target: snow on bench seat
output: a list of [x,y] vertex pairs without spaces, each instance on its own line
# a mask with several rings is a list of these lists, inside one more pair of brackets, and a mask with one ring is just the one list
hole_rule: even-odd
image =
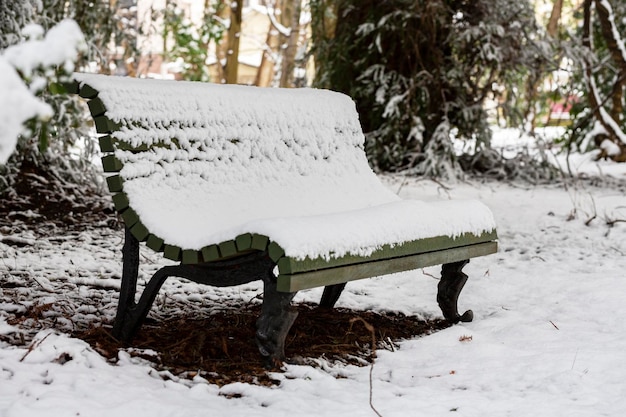
[[[133,235],[157,251],[163,250],[166,257],[186,263],[197,263],[221,259],[254,249],[268,249],[282,276],[349,264],[361,264],[372,260],[401,257],[461,246],[479,245],[472,257],[495,252],[495,223],[489,208],[477,201],[453,201],[431,202],[403,200],[386,188],[369,167],[364,151],[364,140],[354,103],[349,97],[331,91],[311,89],[279,89],[74,74],[80,85],[80,95],[87,98],[99,132],[108,134],[101,139],[102,150],[110,153],[102,159],[105,170],[115,174],[107,179],[117,207]],[[435,265],[450,259],[436,257],[428,261]],[[283,290],[300,289],[308,285],[303,282]],[[370,270],[361,273],[371,276]]]

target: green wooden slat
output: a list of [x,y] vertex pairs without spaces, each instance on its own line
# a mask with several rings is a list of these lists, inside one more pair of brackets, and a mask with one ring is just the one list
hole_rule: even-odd
[[93,118],[95,125],[97,133],[110,133],[118,130],[121,128],[121,124],[117,123],[105,116],[97,116]]
[[118,175],[113,175],[106,178],[106,180],[109,191],[113,192],[113,193],[117,192],[121,192],[123,187],[123,179]]
[[245,233],[247,234],[240,235],[235,239],[236,247],[236,248],[238,252],[242,252],[251,248],[252,244],[252,235],[249,233]]
[[278,262],[285,254],[284,250],[275,242],[271,242],[268,247],[268,252],[270,257],[274,262]]
[[204,247],[201,251],[204,262],[209,262],[217,260],[220,258],[219,247],[216,245],[209,245],[211,246]]
[[165,246],[164,244],[164,257],[171,260],[175,261],[179,261],[180,260],[181,252],[181,248],[176,246],[166,244]]
[[269,243],[269,238],[266,236],[257,234],[253,234],[252,239],[251,248],[257,250],[264,251],[266,250]]
[[122,162],[113,155],[109,154],[101,158],[104,172],[118,172],[121,170],[123,166]]
[[99,138],[100,151],[104,152],[114,152],[115,150],[115,141],[110,135],[106,135]]
[[164,243],[163,239],[160,238],[154,235],[155,234],[150,234],[147,239],[146,242],[146,246],[157,252],[161,252],[163,249]]
[[[136,152],[142,151],[146,151],[151,148],[160,146],[156,145],[149,146],[145,144],[142,144],[138,146],[131,146],[129,143],[117,140],[109,135],[106,135],[99,138],[100,151],[105,152],[113,152],[117,149],[122,150],[126,150]],[[164,145],[159,147],[165,147]]]
[[374,261],[290,275],[280,274],[277,281],[277,290],[283,292],[291,292],[323,286],[343,283],[354,280],[373,277],[431,266],[455,262],[491,254],[497,252],[497,242],[487,242],[472,245],[452,248],[438,251],[406,256],[404,257]]
[[96,126],[96,131],[99,133],[110,133],[113,131],[109,129],[109,121],[111,120],[104,116],[99,116],[94,118],[95,128]]
[[137,213],[131,208],[127,208],[127,209],[122,212],[124,213],[121,213],[121,217],[123,218],[124,222],[127,227],[131,227],[136,224],[139,220],[139,217]]
[[146,151],[150,149],[158,146],[153,145],[151,146],[145,145],[147,144],[142,144],[138,146],[132,146],[128,143],[121,141],[117,141],[116,143],[116,147],[121,150],[125,150],[135,152],[139,152]]
[[88,101],[88,107],[92,116],[92,117],[96,118],[95,117],[103,115],[106,111],[107,110],[104,104],[100,98],[96,97]]
[[61,82],[60,84],[63,89],[69,94],[78,94],[79,90],[79,84],[77,81],[73,80],[72,81],[66,82]]
[[[275,261],[279,269],[285,274],[291,274],[299,272],[303,272],[322,269],[331,268],[334,266],[340,266],[341,264],[334,265],[329,263],[328,261],[324,264],[324,268],[319,267],[308,270],[302,267],[298,268],[299,265],[305,264],[305,262],[290,258],[286,257],[282,257]],[[307,257],[305,261],[307,261],[306,264],[314,264],[314,261]],[[319,265],[321,265],[322,261],[321,259]]]
[[469,233],[454,238],[447,236],[441,236],[417,240],[403,243],[395,246],[385,245],[368,256],[347,255],[342,257],[327,259],[321,258],[297,260],[290,258],[282,258],[277,261],[281,273],[288,274],[293,274],[301,272],[310,271],[366,262],[423,253],[490,241],[497,239],[497,235],[495,231],[486,232],[479,236]]
[[226,241],[219,244],[219,248],[221,257],[223,258],[233,256],[237,254],[237,249],[235,241],[231,240],[230,241]]
[[118,212],[121,212],[129,206],[129,201],[127,196],[125,193],[121,192],[112,196],[115,208]]
[[197,250],[183,250],[182,253],[182,263],[185,264],[197,264],[199,261],[199,254]]
[[[126,142],[118,140],[114,138],[109,135],[106,135],[99,138],[100,148],[102,152],[113,152],[117,149],[122,150],[126,150],[135,152],[146,151],[152,148],[168,148],[170,147],[162,143],[156,143],[149,146],[146,144],[141,144],[138,146],[133,146]],[[105,123],[103,120],[101,123]]]
[[63,81],[58,83],[52,82],[48,84],[48,91],[53,94],[78,94],[79,87],[77,81]]
[[149,232],[147,228],[140,222],[136,222],[131,228],[130,230],[131,232],[140,242],[146,240],[149,234]]
[[79,94],[82,97],[88,99],[94,98],[98,95],[98,91],[93,88],[90,86],[85,84],[80,87]]

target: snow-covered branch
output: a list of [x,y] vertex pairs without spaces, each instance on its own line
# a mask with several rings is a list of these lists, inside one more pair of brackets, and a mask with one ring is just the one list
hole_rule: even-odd
[[[24,123],[30,119],[37,117],[44,121],[53,116],[52,108],[48,104],[37,98],[35,94],[44,88],[48,80],[43,76],[36,76],[36,70],[51,68],[59,66],[68,74],[74,70],[74,62],[78,53],[84,50],[85,42],[81,30],[73,20],[64,20],[54,27],[43,37],[44,30],[40,26],[31,24],[24,28],[23,33],[29,40],[23,43],[8,47],[0,55],[0,118],[0,164],[5,164],[15,148],[18,136],[24,131]],[[20,74],[27,79],[28,84],[21,78]]]
[[275,29],[279,31],[280,34],[288,38],[291,34],[291,28],[286,27],[277,21],[274,9],[274,7],[269,5],[266,7],[268,18],[269,18],[272,25]]
[[615,16],[611,5],[608,0],[596,0],[596,8],[602,24],[603,32],[609,44],[609,48],[613,57],[616,61],[620,68],[626,70],[626,48],[615,23]]
[[[603,101],[600,96],[599,90],[596,84],[593,72],[591,67],[591,63],[585,60],[584,65],[585,69],[584,73],[589,92],[589,99],[595,117],[605,130],[608,135],[617,139],[624,144],[626,144],[626,134],[621,128],[618,122],[603,106]],[[603,30],[604,35],[613,39],[607,39],[607,43],[616,42],[624,49],[624,45],[619,36],[616,32],[610,4],[605,0],[586,0],[584,4],[583,41],[583,46],[592,52],[592,11],[594,3],[601,21],[601,25],[605,30],[609,22],[612,22],[612,31]],[[622,66],[621,59],[625,65],[621,68],[626,68],[626,54],[622,53],[615,53],[614,48],[609,48],[614,58]]]
[[602,100],[599,94],[598,89],[590,69],[586,70],[586,77],[592,106],[594,107],[594,112],[600,123],[605,129],[607,133],[611,136],[617,137],[622,143],[626,144],[626,135],[618,124],[602,105]]
[[5,164],[15,148],[18,136],[21,134],[24,128],[23,123],[27,120],[35,117],[39,117],[43,119],[49,119],[53,113],[50,106],[37,98],[35,96],[22,81],[14,67],[2,56],[0,56],[0,89],[3,93],[0,97],[0,125],[3,127],[0,130],[0,165]]

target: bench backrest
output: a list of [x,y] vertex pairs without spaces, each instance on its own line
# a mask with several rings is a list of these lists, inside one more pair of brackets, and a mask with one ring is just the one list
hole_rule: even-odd
[[[80,94],[88,99],[98,132],[107,134],[101,138],[102,150],[108,154],[103,158],[104,170],[115,174],[108,178],[109,188],[116,193],[114,200],[126,223],[140,240],[146,240],[153,249],[160,250],[165,247],[187,250],[188,262],[207,260],[209,247],[228,242],[243,232],[245,223],[257,219],[317,215],[378,205],[397,200],[396,196],[385,188],[369,167],[363,148],[364,140],[354,103],[348,96],[329,91],[310,89],[276,89],[76,74]],[[170,250],[166,256],[179,259],[181,251]]]

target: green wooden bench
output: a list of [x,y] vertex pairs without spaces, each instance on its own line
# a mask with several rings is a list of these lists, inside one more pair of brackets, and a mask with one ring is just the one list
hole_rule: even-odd
[[[116,210],[125,223],[126,231],[123,253],[123,275],[113,333],[122,340],[130,341],[141,325],[164,281],[172,275],[215,286],[233,286],[261,279],[264,284],[263,304],[256,331],[257,345],[267,366],[278,366],[284,359],[284,341],[296,315],[289,306],[297,290],[325,286],[320,306],[331,309],[348,281],[443,264],[437,299],[445,318],[453,322],[473,320],[471,310],[459,315],[456,301],[468,277],[461,270],[470,258],[494,253],[497,249],[495,224],[490,209],[475,200],[430,202],[403,200],[386,188],[369,167],[364,151],[364,140],[353,101],[340,93],[311,89],[275,89],[75,74],[75,83],[67,87],[87,100],[104,154],[102,161]],[[135,301],[140,243],[179,263],[160,269],[146,285],[139,299]]]

